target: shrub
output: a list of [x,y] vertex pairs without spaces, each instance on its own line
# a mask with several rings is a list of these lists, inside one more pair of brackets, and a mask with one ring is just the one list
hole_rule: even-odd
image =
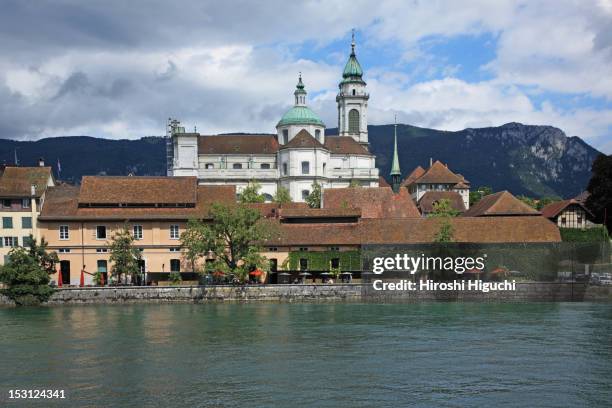
[[8,261],[0,271],[0,281],[8,287],[1,291],[18,305],[37,305],[48,300],[53,293],[54,289],[49,286],[50,278],[48,273],[26,249],[22,248],[13,248],[9,254]]

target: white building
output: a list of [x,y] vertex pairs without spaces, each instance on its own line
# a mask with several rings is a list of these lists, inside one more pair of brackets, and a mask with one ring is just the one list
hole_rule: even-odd
[[378,187],[379,172],[375,165],[375,157],[369,151],[367,125],[367,102],[369,97],[361,68],[355,54],[355,44],[352,40],[351,53],[343,72],[343,78],[339,85],[340,90],[336,98],[338,105],[338,136],[325,136],[325,125],[307,105],[307,92],[300,76],[294,93],[295,99],[294,106],[282,116],[276,127],[276,134],[237,134],[208,136],[197,133],[187,133],[176,121],[172,121],[169,128],[168,161],[168,176],[197,176],[200,184],[235,184],[239,193],[251,180],[256,180],[262,187],[261,193],[270,201],[279,186],[286,188],[295,202],[303,201],[311,191],[313,183],[319,183],[323,188],[348,187],[352,182],[367,187]]

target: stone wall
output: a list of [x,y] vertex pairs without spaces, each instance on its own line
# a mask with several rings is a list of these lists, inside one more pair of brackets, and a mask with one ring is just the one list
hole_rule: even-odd
[[[360,284],[314,285],[310,284],[296,285],[212,286],[143,287],[67,288],[57,290],[49,301],[50,305],[67,304],[160,303],[240,302],[263,301],[271,302],[340,301],[371,302],[465,301],[517,302],[526,301],[612,301],[612,287],[600,287],[566,283],[517,283],[515,291],[497,292],[445,291],[379,291],[367,290]],[[0,294],[0,305],[11,305],[12,301]]]

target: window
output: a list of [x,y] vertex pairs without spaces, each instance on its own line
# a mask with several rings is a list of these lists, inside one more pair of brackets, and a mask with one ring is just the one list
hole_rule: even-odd
[[260,166],[261,169],[270,169],[270,164],[268,163],[262,163]]
[[173,272],[180,272],[180,260],[178,259],[171,259],[170,262],[170,271]]
[[180,252],[180,248],[178,247],[173,247],[168,250],[171,252]]
[[352,93],[353,96],[356,95],[356,90],[354,89],[353,88]]
[[22,217],[22,228],[27,229],[25,228],[29,229],[32,228],[32,218],[30,217]]
[[107,268],[107,261],[105,260],[98,260],[97,263],[97,272],[102,273],[107,273],[108,269]]
[[310,193],[309,190],[302,190],[302,199],[305,200],[307,199]]
[[16,237],[4,237],[4,242],[3,242],[5,247],[14,247],[18,246],[18,238]]
[[30,208],[30,199],[22,199],[22,208]]
[[304,252],[309,250],[308,249],[307,247],[300,247],[299,250],[300,251]]
[[214,164],[212,163],[206,163],[205,165],[205,169],[214,169]]
[[22,239],[23,246],[26,247],[30,244],[31,240],[31,236],[23,236]]
[[107,237],[107,235],[106,226],[96,226],[96,239],[106,239]]
[[318,129],[316,129],[315,132],[315,137],[317,141],[321,142],[321,131]]
[[301,272],[302,271],[304,271],[308,269],[308,260],[304,258],[301,258],[299,262]]
[[562,217],[561,220],[561,225],[564,226],[566,225],[566,217]]
[[60,225],[60,238],[61,240],[65,240],[69,238],[70,236],[69,230],[67,225]]
[[288,130],[286,129],[284,129],[283,132],[282,144],[287,144],[288,142]]
[[338,258],[332,258],[330,264],[332,269],[336,269],[340,268],[340,259]]
[[577,222],[578,226],[582,225],[583,220],[582,216],[577,216]]
[[69,253],[72,251],[68,248],[61,248],[57,251],[60,253]]
[[108,252],[108,248],[97,248],[96,251],[98,253],[106,253]]
[[179,239],[180,237],[179,225],[170,225],[170,239]]
[[326,167],[326,163],[323,163],[322,166],[322,170],[325,175]]
[[267,249],[271,252],[277,252],[278,250],[278,248],[276,247],[270,247]]
[[272,258],[271,260],[270,258],[270,271],[273,272],[277,272],[278,268],[278,262],[276,258]]
[[233,163],[232,168],[235,169],[242,169],[242,164],[240,163]]
[[287,163],[283,163],[282,166],[283,171],[283,175],[287,175],[288,172],[288,168]]
[[10,208],[11,206],[11,200],[9,199],[3,199],[2,202],[2,206],[5,208]]
[[12,229],[13,227],[13,222],[12,217],[4,217],[3,216],[2,221],[3,228],[8,229]]
[[337,251],[335,252],[339,251],[339,247],[330,247],[330,251]]
[[360,129],[359,122],[359,113],[356,109],[352,109],[349,113],[349,133],[359,133],[359,127]]
[[301,161],[302,174],[309,174],[309,162],[307,161],[303,161],[302,163]]
[[143,230],[142,225],[134,225],[133,228],[133,235],[135,240],[142,240],[143,238]]

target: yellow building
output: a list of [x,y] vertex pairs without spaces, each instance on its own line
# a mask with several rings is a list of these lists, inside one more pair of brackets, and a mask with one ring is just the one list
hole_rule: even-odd
[[46,167],[41,159],[40,167],[28,167],[8,166],[0,168],[0,264],[4,264],[7,256],[12,247],[26,245],[30,235],[38,238],[37,219],[44,201],[47,188],[56,185],[52,174],[51,167]]

